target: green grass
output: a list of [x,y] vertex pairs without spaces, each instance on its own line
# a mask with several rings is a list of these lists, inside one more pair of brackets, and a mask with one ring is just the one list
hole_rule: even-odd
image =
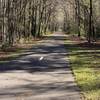
[[100,100],[100,47],[98,46],[88,46],[81,44],[82,45],[76,44],[74,44],[76,43],[69,40],[66,41],[66,47],[68,51],[69,49],[69,56],[72,69],[76,79],[77,83],[81,90],[85,100]]
[[11,60],[15,59],[19,57],[27,52],[27,50],[31,49],[31,48],[35,46],[33,45],[35,45],[42,41],[42,39],[38,38],[37,37],[34,41],[34,39],[30,39],[30,41],[26,41],[25,43],[20,43],[12,47],[8,47],[4,49],[1,49],[1,45],[0,48],[0,63],[4,63]]
[[37,43],[32,43],[34,44],[24,44],[25,46],[22,45],[22,46],[17,47],[17,46],[5,49],[5,50],[0,49],[0,63],[4,63],[11,60],[16,59],[18,57],[19,57],[24,54],[36,44]]
[[1,58],[0,56],[0,63],[2,63],[6,62],[10,60],[12,60],[16,58],[25,53],[27,49],[24,49],[18,48],[14,51],[10,51],[8,52],[6,51],[4,55],[3,53]]

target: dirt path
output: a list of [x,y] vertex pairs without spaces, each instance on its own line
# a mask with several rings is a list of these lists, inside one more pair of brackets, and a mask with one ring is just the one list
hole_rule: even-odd
[[24,54],[19,57],[19,58],[0,64],[0,100],[81,100],[80,98],[80,94],[78,90],[79,90],[74,80],[74,78],[72,75],[72,73],[69,66],[69,62],[67,56],[67,51],[64,47],[64,41],[66,37],[65,35],[56,33],[51,36],[49,36],[43,41]]

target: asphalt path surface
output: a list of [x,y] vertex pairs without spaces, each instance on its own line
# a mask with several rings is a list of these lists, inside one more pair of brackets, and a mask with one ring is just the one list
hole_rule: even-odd
[[81,100],[81,97],[79,89],[76,83],[75,84],[75,80],[71,70],[68,58],[68,54],[67,50],[64,46],[64,42],[67,36],[58,32],[54,34],[53,34],[50,36],[46,36],[46,38],[42,41],[33,46],[34,47],[30,50],[21,55],[17,58],[10,61],[5,62],[0,64],[0,100]]

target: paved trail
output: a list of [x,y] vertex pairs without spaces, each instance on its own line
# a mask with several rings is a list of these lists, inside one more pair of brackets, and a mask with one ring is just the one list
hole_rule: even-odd
[[0,64],[0,100],[81,100],[80,98],[80,94],[77,86],[72,75],[72,73],[69,66],[68,58],[66,58],[67,56],[67,51],[64,47],[64,41],[66,37],[65,35],[56,33],[51,36],[47,37],[46,40],[45,40],[40,43],[39,43],[30,50],[25,53],[18,58],[15,59],[11,61]]

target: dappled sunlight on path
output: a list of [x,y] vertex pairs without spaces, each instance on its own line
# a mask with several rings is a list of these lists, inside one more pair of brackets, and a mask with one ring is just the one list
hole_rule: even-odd
[[56,33],[50,36],[46,36],[44,40],[39,43],[30,50],[26,52],[26,53],[11,61],[9,61],[5,63],[1,63],[0,66],[0,81],[1,79],[0,86],[0,100],[44,100],[80,100],[80,96],[79,89],[76,84],[72,75],[72,72],[69,65],[69,61],[67,57],[67,52],[65,48],[64,47],[64,40],[66,39],[66,35],[62,34],[59,33],[59,34]]

